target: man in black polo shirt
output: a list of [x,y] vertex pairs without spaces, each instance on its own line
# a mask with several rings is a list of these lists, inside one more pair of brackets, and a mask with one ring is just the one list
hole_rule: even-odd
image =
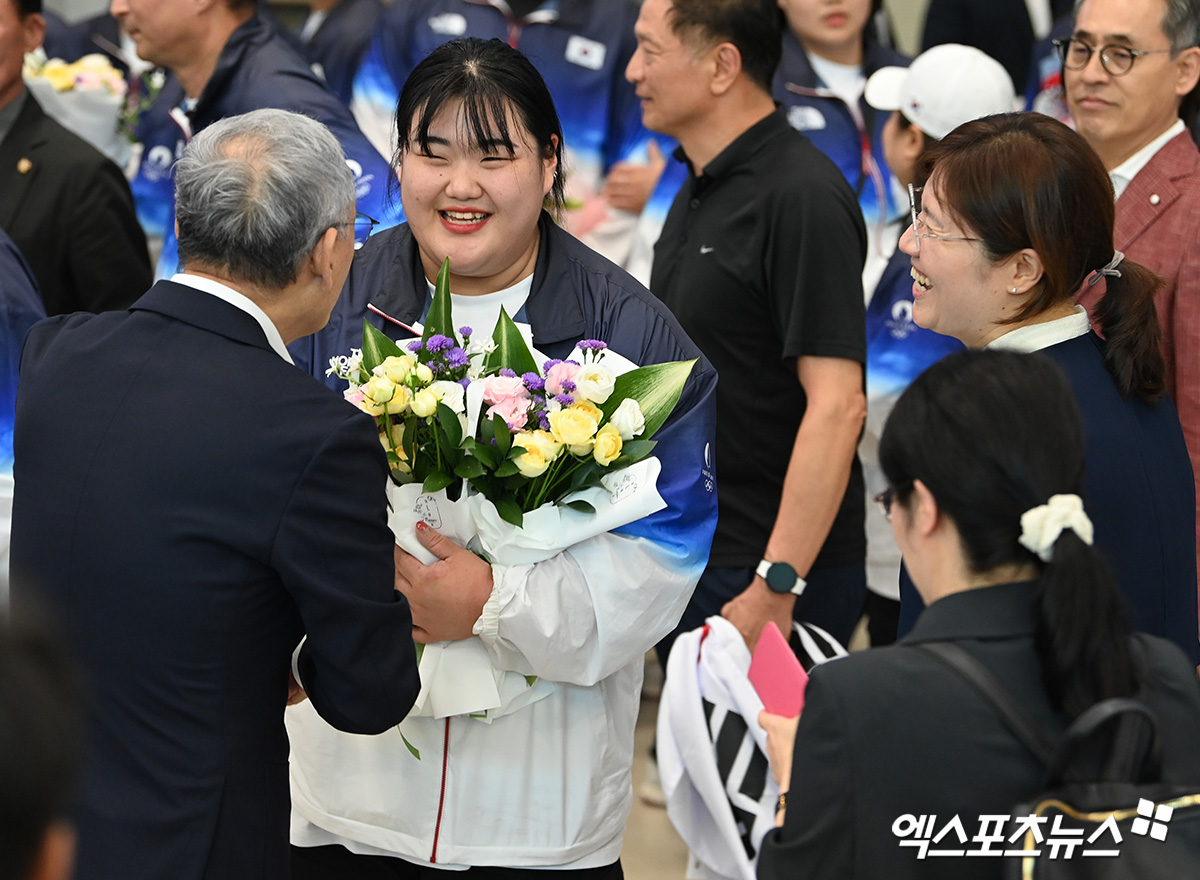
[[[845,643],[859,617],[865,596],[864,486],[855,450],[864,419],[865,317],[860,276],[867,240],[855,196],[833,163],[790,126],[769,92],[781,51],[782,15],[775,0],[645,0],[636,27],[638,48],[626,71],[641,100],[645,126],[676,138],[692,173],[675,199],[655,250],[651,286],[718,370],[716,457],[720,467],[719,521],[708,567],[676,632],[689,631],[717,612],[736,624],[752,648],[768,619],[788,634],[793,616],[818,624]],[[658,648],[664,662],[673,634]]]

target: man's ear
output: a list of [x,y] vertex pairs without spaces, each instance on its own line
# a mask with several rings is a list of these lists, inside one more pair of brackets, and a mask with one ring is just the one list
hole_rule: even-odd
[[717,95],[722,95],[729,91],[737,80],[743,69],[740,51],[731,43],[722,43],[710,50],[713,56],[714,70],[712,85],[712,92]]
[[333,282],[336,263],[335,252],[340,230],[334,227],[329,227],[319,239],[310,254],[308,262],[310,271],[324,282],[329,284]]
[[22,30],[23,46],[24,53],[32,52],[43,44],[45,35],[46,25],[44,17],[41,13],[32,13],[25,16],[21,21],[20,25]]
[[1200,81],[1200,47],[1191,47],[1181,51],[1173,63],[1176,73],[1175,94],[1181,98],[1185,97],[1192,92]]
[[67,823],[60,821],[51,824],[47,829],[32,864],[27,880],[69,880],[74,859],[75,845],[75,835],[73,829]]

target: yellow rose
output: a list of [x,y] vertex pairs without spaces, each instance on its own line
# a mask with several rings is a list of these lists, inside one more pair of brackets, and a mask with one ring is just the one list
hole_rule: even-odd
[[620,456],[623,444],[620,434],[612,424],[606,424],[596,435],[592,455],[596,462],[603,466],[608,466]]
[[[548,413],[548,417],[553,435],[558,442],[572,447],[582,445],[589,444],[596,433],[598,422],[585,411],[572,407]],[[584,455],[589,450],[584,450]]]
[[396,385],[394,394],[390,401],[386,402],[386,411],[391,414],[403,414],[409,407],[413,398],[413,393],[406,385]]
[[52,59],[43,69],[42,74],[57,91],[66,91],[73,88],[75,81],[75,76],[72,70],[60,60]]
[[416,364],[416,360],[410,354],[400,356],[389,356],[375,369],[374,375],[378,377],[384,377],[397,384],[401,384],[407,381]]
[[406,475],[412,473],[411,463],[407,459],[403,446],[405,427],[403,422],[389,424],[386,429],[381,429],[380,436],[381,443],[386,452],[393,452],[400,458],[398,462],[389,460],[389,465],[391,469]]
[[585,400],[579,400],[569,408],[582,412],[586,414],[596,421],[598,426],[603,417],[602,411],[596,406],[590,402]]
[[421,389],[413,397],[411,405],[413,413],[419,417],[426,417],[431,416],[436,412],[438,403],[438,398],[433,392],[428,389]]
[[421,363],[416,366],[415,371],[416,378],[421,384],[426,385],[430,384],[433,380],[433,375],[432,370],[425,364]]
[[397,393],[397,384],[383,376],[374,376],[359,388],[363,395],[363,407],[369,414],[377,416],[385,413],[388,409],[388,404]]
[[513,460],[522,475],[530,479],[542,475],[560,452],[561,446],[549,432],[539,430],[532,432],[520,432],[513,437],[513,445],[524,448],[525,452]]

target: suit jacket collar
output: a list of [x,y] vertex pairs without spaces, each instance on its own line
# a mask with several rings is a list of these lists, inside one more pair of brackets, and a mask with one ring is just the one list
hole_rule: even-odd
[[909,644],[931,641],[966,639],[997,639],[1032,636],[1036,628],[1035,600],[1039,584],[1036,580],[967,590],[944,597],[925,609],[908,635],[902,641]]
[[[41,150],[50,142],[50,133],[47,126],[43,124],[48,118],[32,94],[26,91],[24,104],[8,134],[0,145],[0,228],[9,228],[28,190],[40,173],[42,161]],[[17,167],[26,159],[30,164],[27,170],[23,172]]]
[[1117,202],[1116,220],[1114,238],[1117,250],[1125,250],[1181,197],[1181,192],[1174,182],[1184,177],[1200,175],[1200,154],[1188,131],[1184,131],[1169,141],[1132,180]]
[[130,307],[130,311],[144,310],[158,313],[226,337],[236,342],[264,349],[278,358],[277,354],[271,347],[261,327],[251,315],[216,297],[192,287],[161,279],[152,288]]

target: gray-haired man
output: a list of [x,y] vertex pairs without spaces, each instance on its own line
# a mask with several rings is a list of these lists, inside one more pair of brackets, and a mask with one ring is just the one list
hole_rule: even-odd
[[79,880],[155,878],[232,880],[286,877],[289,807],[284,709],[291,665],[319,713],[334,726],[356,733],[381,733],[404,718],[418,689],[408,605],[393,589],[393,539],[385,520],[387,467],[373,422],[290,364],[286,344],[323,326],[344,282],[353,252],[354,184],[338,143],[322,125],[297,114],[267,109],[212,124],[189,145],[176,170],[178,238],[185,272],[157,284],[126,313],[53,318],[32,329],[25,348],[15,436],[17,458],[12,547],[14,613],[39,600],[61,614],[93,691],[87,734],[88,754],[77,815]]

